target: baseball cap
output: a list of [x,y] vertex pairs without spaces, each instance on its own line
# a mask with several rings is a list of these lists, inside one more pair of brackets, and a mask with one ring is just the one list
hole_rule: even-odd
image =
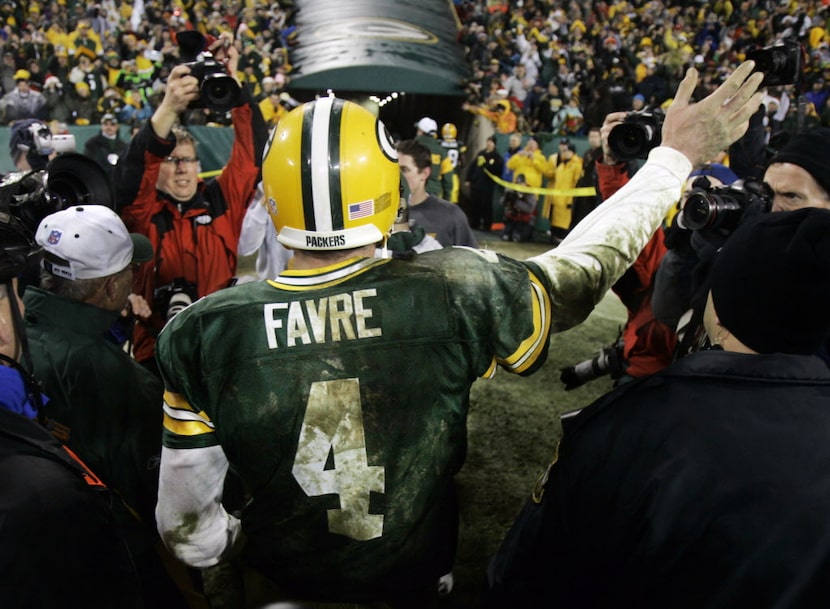
[[26,81],[30,80],[31,76],[30,71],[23,69],[18,69],[15,73],[13,77],[14,81],[26,80]]
[[422,131],[429,134],[433,134],[437,133],[438,127],[437,123],[434,119],[427,117],[423,117],[414,125]]
[[44,249],[44,268],[53,275],[71,280],[106,277],[121,271],[133,262],[147,262],[153,258],[153,249],[149,240],[143,235],[129,232],[120,217],[105,205],[92,205],[74,206],[48,215],[41,221],[36,233],[36,242]]
[[704,165],[689,174],[689,177],[696,177],[700,176],[713,177],[717,179],[725,185],[730,185],[738,180],[739,178],[730,168],[722,164],[714,163]]
[[101,121],[102,124],[106,122],[109,122],[118,123],[118,119],[117,118],[114,114],[110,113],[107,113],[102,116]]

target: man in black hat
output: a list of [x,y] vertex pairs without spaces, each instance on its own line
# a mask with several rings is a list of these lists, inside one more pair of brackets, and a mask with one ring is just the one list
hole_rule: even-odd
[[830,129],[825,127],[816,127],[792,137],[773,157],[764,175],[764,180],[771,188],[774,193],[772,211],[790,211],[806,207],[821,207],[830,209],[830,159],[826,153],[830,148]]
[[807,208],[792,212],[759,215],[739,226],[714,260],[704,324],[716,347],[687,356],[654,376],[624,385],[563,422],[564,434],[554,460],[488,570],[494,607],[672,607],[676,609],[718,607],[821,607],[830,604],[830,538],[825,534],[830,498],[830,368],[815,354],[830,335],[830,210]]
[[[729,239],[729,232],[716,228],[694,231],[680,231],[674,236],[670,254],[661,263],[656,275],[653,305],[657,318],[674,327],[687,309],[691,309],[693,313],[686,332],[690,338],[701,320],[708,279],[706,269],[711,261],[712,254]],[[772,158],[762,177],[772,193],[770,212],[792,211],[810,207],[830,209],[830,160],[824,152],[830,148],[830,128],[816,127],[793,136]],[[690,302],[678,297],[678,285],[692,295]],[[681,354],[694,347],[683,343],[680,348]]]

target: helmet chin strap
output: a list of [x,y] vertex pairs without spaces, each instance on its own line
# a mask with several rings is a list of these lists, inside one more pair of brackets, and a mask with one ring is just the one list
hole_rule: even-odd
[[0,360],[19,372],[31,395],[32,403],[38,414],[38,420],[41,424],[45,424],[45,415],[42,411],[43,403],[41,393],[41,384],[29,370],[35,370],[33,366],[23,319],[14,289],[13,282],[9,280],[5,282],[11,313],[13,328],[17,340],[15,358],[0,354]]

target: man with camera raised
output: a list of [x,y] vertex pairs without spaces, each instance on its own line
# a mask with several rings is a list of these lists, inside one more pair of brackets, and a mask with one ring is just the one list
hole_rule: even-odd
[[654,280],[653,310],[657,318],[673,327],[681,325],[681,341],[678,355],[683,355],[698,348],[707,338],[702,332],[703,312],[708,285],[707,268],[718,248],[727,242],[731,233],[744,219],[757,213],[791,211],[809,207],[830,208],[830,162],[818,152],[830,146],[830,128],[817,127],[792,136],[787,143],[773,155],[763,176],[763,185],[758,182],[747,182],[741,189],[713,187],[699,188],[694,210],[684,207],[681,223],[691,229],[683,242],[675,237],[671,242],[669,251],[661,262]]
[[[155,310],[149,322],[137,327],[134,336],[134,354],[136,359],[153,367],[155,337],[166,322],[169,296],[183,293],[170,286],[185,286],[184,294],[193,300],[228,286],[236,272],[238,239],[248,203],[255,192],[267,131],[260,110],[248,92],[235,78],[239,53],[228,34],[208,41],[193,32],[178,33],[180,56],[191,60],[173,68],[168,79],[163,100],[145,127],[134,136],[116,172],[116,191],[120,214],[130,230],[147,235],[155,249],[155,264],[146,266],[134,278],[134,292],[143,295]],[[180,116],[195,105],[231,111],[234,133],[234,142],[228,162],[218,177],[205,180],[200,178],[195,138],[180,125]]]

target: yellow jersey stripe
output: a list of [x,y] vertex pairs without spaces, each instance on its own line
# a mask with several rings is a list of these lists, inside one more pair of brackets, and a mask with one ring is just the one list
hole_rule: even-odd
[[507,357],[499,360],[501,365],[513,372],[520,373],[526,370],[538,359],[546,342],[547,337],[550,331],[551,317],[551,307],[550,296],[537,278],[529,272],[530,285],[532,291],[533,331],[519,346],[515,352]]
[[165,413],[163,421],[163,426],[165,430],[178,436],[195,436],[216,433],[213,428],[200,421],[184,421],[175,419],[169,416]]

